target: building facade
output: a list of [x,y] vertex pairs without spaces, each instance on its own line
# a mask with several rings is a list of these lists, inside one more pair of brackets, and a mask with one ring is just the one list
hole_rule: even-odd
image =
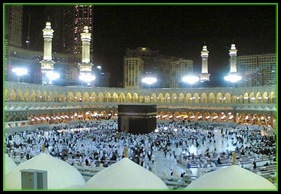
[[242,87],[233,89],[232,87],[202,88],[155,88],[145,89],[123,88],[114,88],[102,87],[88,88],[76,86],[68,87],[45,85],[10,82],[5,82],[4,93],[4,118],[6,127],[15,127],[15,123],[19,126],[31,125],[63,123],[82,120],[106,119],[110,116],[118,116],[118,104],[126,104],[130,105],[137,104],[157,105],[157,119],[170,121],[175,120],[185,120],[191,122],[220,122],[234,124],[266,125],[275,128],[277,120],[276,113],[276,104],[277,100],[276,85],[251,87]]
[[22,6],[18,6],[12,5],[10,6],[6,6],[5,14],[5,29],[6,31],[5,38],[8,44],[9,45],[18,47],[22,47],[22,35],[23,17],[23,8]]
[[[169,56],[160,55],[158,50],[152,50],[147,47],[138,47],[136,50],[128,49],[127,50],[123,60],[124,74],[124,87],[133,87],[137,88],[141,87],[144,88],[144,85],[139,78],[139,73],[143,78],[147,74],[151,74],[157,77],[157,81],[153,87],[158,88],[178,88],[182,85],[179,78],[184,76],[185,74],[193,72],[193,61],[181,58]],[[143,65],[142,72],[138,72],[137,74],[128,71],[128,61],[132,61],[132,59],[137,60],[141,59],[143,61]],[[130,67],[134,69],[134,71],[139,68],[136,62],[135,63],[136,67]],[[129,80],[130,84],[127,84]]]
[[124,60],[124,69],[123,67],[124,75],[123,82],[125,88],[140,88],[144,65],[144,61],[139,57],[125,57]]
[[243,79],[237,84],[241,87],[262,86],[271,85],[275,85],[277,76],[276,75],[276,55],[274,54],[261,54],[259,55],[250,55],[238,56],[237,59],[237,65],[238,71],[244,79]]

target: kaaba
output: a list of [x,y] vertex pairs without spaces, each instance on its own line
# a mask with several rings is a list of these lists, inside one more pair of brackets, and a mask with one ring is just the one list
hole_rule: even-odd
[[126,132],[134,134],[146,134],[151,132],[155,130],[156,128],[156,120],[157,106],[155,105],[118,105],[118,131],[121,132]]

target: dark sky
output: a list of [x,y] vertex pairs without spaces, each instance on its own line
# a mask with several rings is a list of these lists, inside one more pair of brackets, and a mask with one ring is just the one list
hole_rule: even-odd
[[[189,59],[194,61],[194,73],[201,73],[201,50],[205,41],[209,51],[208,67],[210,75],[210,85],[215,86],[223,86],[223,77],[229,70],[228,62],[229,56],[229,50],[232,43],[235,43],[238,50],[238,55],[246,55],[268,53],[275,53],[276,43],[276,9],[275,5],[258,5],[254,4],[246,5],[171,5],[147,5],[143,4],[134,6],[130,5],[123,6],[117,5],[103,5],[93,6],[93,50],[98,61],[102,65],[104,70],[111,73],[111,78],[112,86],[118,86],[122,80],[123,72],[123,58],[127,48],[134,49],[138,47],[149,47],[152,49],[158,49],[161,54]],[[43,6],[37,6],[31,9],[24,5],[25,19],[24,29],[26,28],[28,20],[28,14],[32,12],[31,43],[31,47],[43,50],[43,45],[42,30],[45,26],[46,19],[43,14]]]

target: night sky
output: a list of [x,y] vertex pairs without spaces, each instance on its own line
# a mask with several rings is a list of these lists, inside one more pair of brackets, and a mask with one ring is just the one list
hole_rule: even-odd
[[[194,73],[201,73],[201,51],[205,41],[209,51],[208,66],[210,77],[210,86],[225,86],[223,76],[229,72],[229,50],[232,43],[235,43],[238,50],[238,55],[244,55],[274,53],[276,52],[276,9],[275,5],[257,5],[253,4],[247,5],[182,5],[130,5],[117,5],[93,5],[93,30],[92,34],[93,42],[93,51],[96,57],[96,61],[103,66],[103,70],[111,73],[111,86],[116,87],[122,82],[123,70],[123,58],[127,48],[134,49],[138,47],[149,47],[153,50],[158,49],[160,54],[184,58],[194,61]],[[32,9],[30,6],[24,6],[24,21],[23,40],[27,35],[28,14],[32,13],[32,23],[30,35],[31,39],[31,43],[30,48],[43,51],[43,46],[42,29],[45,27],[46,17],[43,13],[44,6],[36,6],[34,5]]]

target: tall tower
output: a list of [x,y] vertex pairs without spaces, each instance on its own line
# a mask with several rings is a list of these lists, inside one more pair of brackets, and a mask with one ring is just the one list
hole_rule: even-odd
[[237,65],[236,67],[237,59],[237,50],[234,43],[233,45],[232,43],[231,48],[229,51],[230,59],[230,71],[228,75],[223,78],[227,81],[231,81],[230,82],[234,83],[241,80],[242,78],[241,76],[237,74]]
[[207,50],[207,46],[203,46],[203,48],[201,52],[202,62],[202,70],[200,75],[199,73],[199,78],[201,82],[208,81],[209,81],[209,78],[210,74],[208,72],[208,61],[209,51]]
[[81,79],[83,79],[83,81],[90,82],[94,80],[94,77],[93,80],[91,79],[92,75],[92,68],[93,64],[90,61],[90,49],[91,37],[91,33],[89,33],[89,29],[88,26],[84,26],[84,29],[82,34],[81,32],[82,50],[82,63],[79,63],[78,65],[80,73]]
[[230,63],[230,73],[237,73],[237,67],[236,65],[237,61],[237,57],[236,59],[237,55],[237,51],[238,51],[235,46],[235,44],[232,44],[231,47],[230,51],[229,49]]
[[52,59],[52,42],[53,34],[54,30],[51,28],[51,24],[50,22],[46,22],[46,27],[41,31],[43,31],[44,45],[44,54],[43,59],[44,60],[40,61],[41,65],[42,79],[42,85],[47,84],[48,80],[47,79],[47,73],[53,70],[54,68],[54,63],[55,63]]
[[22,6],[8,5],[10,6],[5,6],[6,10],[5,11],[5,17],[6,37],[8,45],[10,45],[18,47],[22,47],[22,34],[23,16],[23,6]]

